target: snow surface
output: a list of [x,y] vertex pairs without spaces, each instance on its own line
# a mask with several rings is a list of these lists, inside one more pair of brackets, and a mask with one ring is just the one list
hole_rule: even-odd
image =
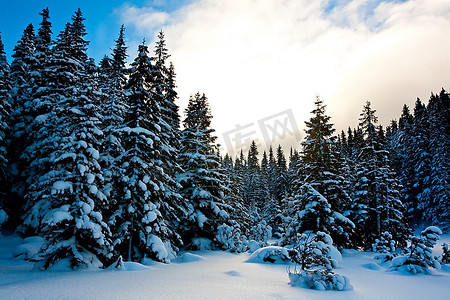
[[[148,267],[135,263],[124,262],[125,269],[121,271],[110,270],[76,271],[65,270],[63,264],[52,271],[33,271],[33,263],[12,257],[12,250],[25,242],[38,242],[34,240],[25,241],[15,236],[0,236],[0,299],[14,299],[338,299],[448,299],[450,292],[450,268],[446,267],[439,271],[433,271],[431,275],[406,275],[395,272],[387,272],[383,266],[374,267],[374,253],[363,253],[352,250],[344,250],[341,266],[335,271],[349,278],[354,289],[350,291],[320,291],[290,286],[285,264],[253,263],[246,263],[250,256],[248,253],[236,254],[218,251],[195,251],[189,254],[184,252],[184,258],[176,263],[166,264],[158,263]],[[450,235],[441,237],[435,250],[439,250],[442,242],[450,243]]]

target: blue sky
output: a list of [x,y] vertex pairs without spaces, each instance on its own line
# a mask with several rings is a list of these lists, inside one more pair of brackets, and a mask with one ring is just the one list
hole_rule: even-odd
[[[105,54],[109,53],[109,50],[112,46],[121,26],[121,16],[118,12],[122,8],[126,7],[147,8],[151,8],[157,11],[165,12],[170,14],[181,7],[193,2],[193,0],[133,0],[129,1],[113,0],[46,0],[42,1],[30,0],[14,1],[16,0],[2,0],[0,3],[0,30],[8,57],[11,56],[13,48],[27,25],[31,23],[37,28],[41,20],[39,13],[44,7],[49,7],[54,37],[63,29],[65,23],[69,21],[73,13],[76,9],[81,8],[86,20],[85,22],[88,34],[87,38],[91,43],[89,50],[89,54],[98,60]],[[348,4],[352,0],[329,0],[325,5],[323,10],[325,15],[332,13],[334,8]],[[130,40],[136,40],[144,38],[151,41],[152,36],[139,36],[143,32],[134,30],[133,25],[128,28],[127,37]],[[368,1],[367,6],[375,6],[380,0]],[[389,0],[385,2],[399,2],[407,0]]]
[[[152,7],[156,10],[172,12],[190,1],[186,0],[171,0],[167,1],[161,0],[135,0],[131,1],[109,0],[46,0],[42,1],[32,0],[0,0],[0,31],[7,55],[9,60],[15,45],[20,38],[26,26],[30,23],[34,24],[36,31],[42,19],[39,13],[43,8],[48,7],[50,11],[50,20],[52,23],[53,37],[55,38],[72,16],[74,11],[80,7],[84,15],[88,34],[87,38],[91,43],[88,51],[90,56],[94,57],[98,61],[104,54],[108,54],[116,39],[121,25],[120,15],[116,11],[125,5],[132,5],[138,7]],[[127,34],[128,39],[141,39],[145,36],[138,37],[130,36],[134,34],[131,29]],[[153,37],[146,37],[147,41]]]

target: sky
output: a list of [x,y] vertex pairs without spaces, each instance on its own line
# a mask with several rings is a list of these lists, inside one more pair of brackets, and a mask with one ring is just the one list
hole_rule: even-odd
[[0,29],[8,56],[27,24],[31,22],[37,27],[40,21],[39,10],[49,6],[55,37],[79,6],[84,13],[90,44],[88,53],[98,61],[105,54],[110,53],[121,24],[125,25],[130,61],[135,57],[137,45],[145,38],[153,50],[155,36],[160,29],[164,29],[170,55],[176,69],[180,111],[184,110],[190,95],[199,91],[209,98],[213,115],[213,125],[225,152],[236,155],[236,148],[248,146],[250,140],[255,139],[261,151],[267,148],[269,144],[299,148],[299,140],[304,137],[304,122],[310,119],[314,101],[318,95],[327,105],[327,112],[338,131],[357,125],[360,112],[366,101],[371,101],[382,125],[388,125],[390,120],[399,118],[403,104],[408,104],[412,109],[417,96],[427,103],[432,91],[437,93],[443,88],[450,90],[450,0],[398,0],[394,1],[366,0],[231,0],[224,1],[204,0],[141,0],[119,1],[115,0],[63,1],[0,1]]

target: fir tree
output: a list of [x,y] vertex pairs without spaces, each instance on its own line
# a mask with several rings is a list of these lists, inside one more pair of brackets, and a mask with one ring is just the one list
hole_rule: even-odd
[[[126,101],[126,97],[124,87],[126,83],[126,60],[127,56],[125,43],[124,30],[124,26],[122,25],[112,53],[112,59],[104,58],[100,69],[100,78],[102,79],[99,87],[101,91],[101,102],[104,109],[104,114],[102,127],[105,136],[102,142],[101,161],[105,182],[105,194],[109,199],[109,205],[103,208],[105,215],[111,216],[117,207],[118,199],[124,197],[121,179],[123,175],[122,170],[117,160],[124,150],[118,129],[123,124],[125,112],[128,107]],[[108,222],[113,222],[114,218]]]
[[430,134],[429,138],[430,144],[430,153],[431,157],[430,164],[430,196],[425,208],[424,215],[429,220],[446,228],[449,228],[448,219],[450,215],[450,167],[449,163],[450,159],[450,96],[443,88],[439,94],[432,95],[429,102],[427,109],[429,113]]
[[406,236],[410,233],[404,223],[403,212],[403,205],[400,198],[398,181],[396,179],[390,165],[389,154],[385,146],[380,139],[380,135],[376,128],[376,124],[378,119],[375,115],[375,110],[371,109],[371,103],[367,101],[360,116],[360,123],[359,125],[363,132],[365,145],[362,149],[359,157],[357,169],[356,196],[353,203],[353,220],[356,224],[356,233],[362,246],[369,249],[376,239],[380,237],[382,233],[387,230],[393,235],[393,239],[401,246],[405,245]]
[[58,100],[46,124],[54,127],[47,132],[46,139],[38,145],[47,145],[47,158],[42,158],[35,163],[45,162],[39,181],[32,185],[28,196],[34,204],[25,220],[27,224],[38,227],[46,242],[41,250],[43,259],[42,266],[45,270],[60,259],[70,259],[72,268],[107,265],[112,256],[112,251],[109,229],[100,212],[100,208],[107,200],[102,192],[103,178],[98,160],[99,158],[100,140],[103,134],[99,127],[101,117],[96,106],[96,97],[97,93],[95,84],[86,73],[87,54],[86,49],[88,42],[83,39],[86,34],[81,11],[77,10],[72,18],[72,23],[66,25],[65,31],[60,34],[55,53],[54,70],[64,75],[59,77],[58,87],[63,89],[54,89],[52,96]]
[[275,174],[276,178],[275,191],[275,199],[277,199],[279,203],[280,201],[283,197],[286,191],[287,185],[287,162],[282,148],[280,144],[277,148],[276,157],[276,170]]
[[[342,168],[342,166],[339,155],[336,150],[335,139],[332,135],[334,132],[333,124],[329,123],[331,117],[325,114],[326,107],[321,99],[317,96],[315,103],[315,108],[312,112],[313,116],[306,124],[306,137],[303,143],[302,160],[304,167],[303,171],[306,176],[305,178],[299,178],[295,185],[297,188],[296,193],[301,196],[307,207],[313,203],[317,203],[320,207],[315,209],[323,210],[323,218],[330,218],[332,229],[325,230],[312,227],[315,217],[304,216],[311,219],[302,221],[305,225],[307,229],[324,231],[332,236],[335,243],[340,246],[349,246],[354,225],[349,219],[343,216],[343,212],[349,205],[350,199],[345,190],[344,179],[338,175]],[[306,189],[302,187],[305,183],[311,187]],[[313,188],[317,193],[310,193]],[[312,224],[306,225],[309,221]]]
[[244,200],[241,196],[241,192],[240,191],[243,178],[242,178],[234,167],[232,159],[227,153],[224,158],[222,164],[226,180],[226,186],[229,192],[225,194],[225,203],[231,207],[229,222],[234,227],[239,229],[239,235],[242,236],[247,235],[248,230],[250,226],[250,218],[248,210],[248,207],[244,204]]
[[24,172],[28,166],[26,157],[21,156],[29,142],[30,133],[28,129],[34,117],[30,114],[30,106],[31,99],[30,95],[31,81],[30,71],[33,59],[35,48],[35,39],[34,26],[31,24],[26,27],[21,38],[14,48],[13,59],[10,69],[10,78],[11,86],[10,95],[11,107],[10,130],[8,133],[8,147],[7,151],[9,176],[11,180],[11,211],[10,220],[18,225],[20,210],[23,203],[23,199],[26,189]]
[[244,190],[246,204],[250,207],[250,211],[253,216],[253,218],[257,218],[258,213],[261,207],[262,195],[260,190],[261,186],[260,168],[259,164],[258,155],[259,153],[255,142],[253,140],[248,151],[247,162],[247,166],[245,174],[245,182],[244,180],[245,192]]
[[126,88],[129,108],[125,115],[124,123],[119,129],[125,151],[118,158],[119,165],[122,169],[122,181],[124,198],[118,199],[118,209],[114,212],[115,246],[119,253],[129,260],[139,260],[146,257],[160,261],[166,261],[172,257],[176,250],[176,246],[181,244],[180,238],[174,228],[179,216],[183,216],[184,211],[180,202],[180,196],[175,192],[176,184],[171,177],[165,173],[162,165],[165,145],[161,132],[161,127],[163,123],[160,110],[160,103],[151,90],[154,83],[152,73],[152,67],[147,47],[143,44],[138,47],[138,54],[131,66],[130,75]]
[[[53,59],[53,54],[51,50],[52,42],[51,36],[52,32],[48,7],[40,13],[42,18],[35,43],[35,50],[30,67],[30,97],[25,110],[31,122],[28,122],[26,129],[27,134],[27,138],[23,144],[24,150],[21,156],[21,161],[25,167],[22,173],[24,189],[24,195],[28,193],[27,188],[38,180],[38,175],[41,170],[41,165],[36,164],[32,167],[34,161],[39,160],[38,151],[35,151],[39,148],[41,133],[45,122],[54,106],[52,101],[49,101],[48,96],[51,92],[49,84],[51,81],[50,75],[51,63]],[[24,212],[27,213],[33,203],[27,200],[23,208]]]
[[220,165],[219,158],[215,153],[216,144],[215,143],[216,137],[212,135],[214,131],[211,127],[211,121],[212,117],[208,103],[207,97],[198,93],[190,97],[185,113],[186,117],[183,122],[184,128],[182,132],[181,149],[179,156],[179,160],[184,172],[177,176],[177,180],[182,186],[180,191],[182,195],[187,201],[189,207],[188,216],[181,225],[181,230],[186,241],[189,241],[193,238],[200,237],[205,237],[212,240],[217,232],[217,228],[229,218],[229,207],[224,200],[228,191],[224,185],[225,177]]
[[175,89],[175,74],[173,65],[168,69],[165,64],[166,60],[170,57],[166,48],[164,34],[161,30],[158,35],[158,39],[156,43],[153,60],[154,64],[152,68],[152,80],[153,82],[151,90],[152,96],[159,104],[162,121],[160,125],[161,127],[161,136],[165,145],[162,149],[164,152],[162,156],[164,159],[162,166],[167,174],[173,177],[182,171],[177,161],[177,153],[180,148],[179,138],[180,139],[178,106],[175,103],[177,96]]
[[0,187],[0,210],[7,210],[6,205],[6,197],[8,193],[8,188],[7,165],[6,140],[6,134],[9,128],[10,105],[9,100],[9,92],[10,88],[9,77],[9,65],[7,61],[4,49],[4,46],[0,35]]

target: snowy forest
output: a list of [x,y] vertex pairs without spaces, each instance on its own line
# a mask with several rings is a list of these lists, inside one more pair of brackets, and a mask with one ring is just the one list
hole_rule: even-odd
[[[182,113],[177,103],[176,73],[167,48],[163,30],[158,35],[153,50],[144,42],[138,46],[137,56],[128,63],[124,25],[120,29],[112,52],[97,63],[87,55],[88,42],[82,12],[77,11],[54,40],[48,8],[41,11],[42,21],[36,29],[30,23],[15,46],[10,64],[0,39],[0,223],[4,233],[16,232],[23,237],[40,236],[44,241],[37,254],[25,258],[37,263],[42,271],[67,258],[74,269],[90,267],[106,268],[124,261],[142,262],[147,259],[167,263],[176,257],[181,249],[216,249],[240,252],[270,245],[291,246],[288,256],[302,267],[303,281],[312,280],[311,287],[342,289],[346,281],[332,271],[331,247],[384,253],[383,259],[396,261],[395,267],[407,267],[415,272],[436,266],[438,260],[426,251],[437,243],[438,235],[450,228],[449,150],[450,146],[450,94],[443,89],[425,103],[418,99],[412,109],[405,104],[399,118],[385,127],[378,124],[376,111],[369,101],[363,103],[358,126],[339,133],[334,128],[324,102],[319,96],[312,100],[315,107],[306,123],[305,137],[296,148],[286,149],[276,145],[260,150],[254,141],[247,152],[235,157],[220,153],[211,123],[213,117],[206,94],[195,91]],[[440,262],[450,259],[448,245]],[[420,236],[414,236],[413,231],[427,226]],[[323,280],[323,286],[317,284],[318,273]],[[273,251],[266,259],[277,256]]]

